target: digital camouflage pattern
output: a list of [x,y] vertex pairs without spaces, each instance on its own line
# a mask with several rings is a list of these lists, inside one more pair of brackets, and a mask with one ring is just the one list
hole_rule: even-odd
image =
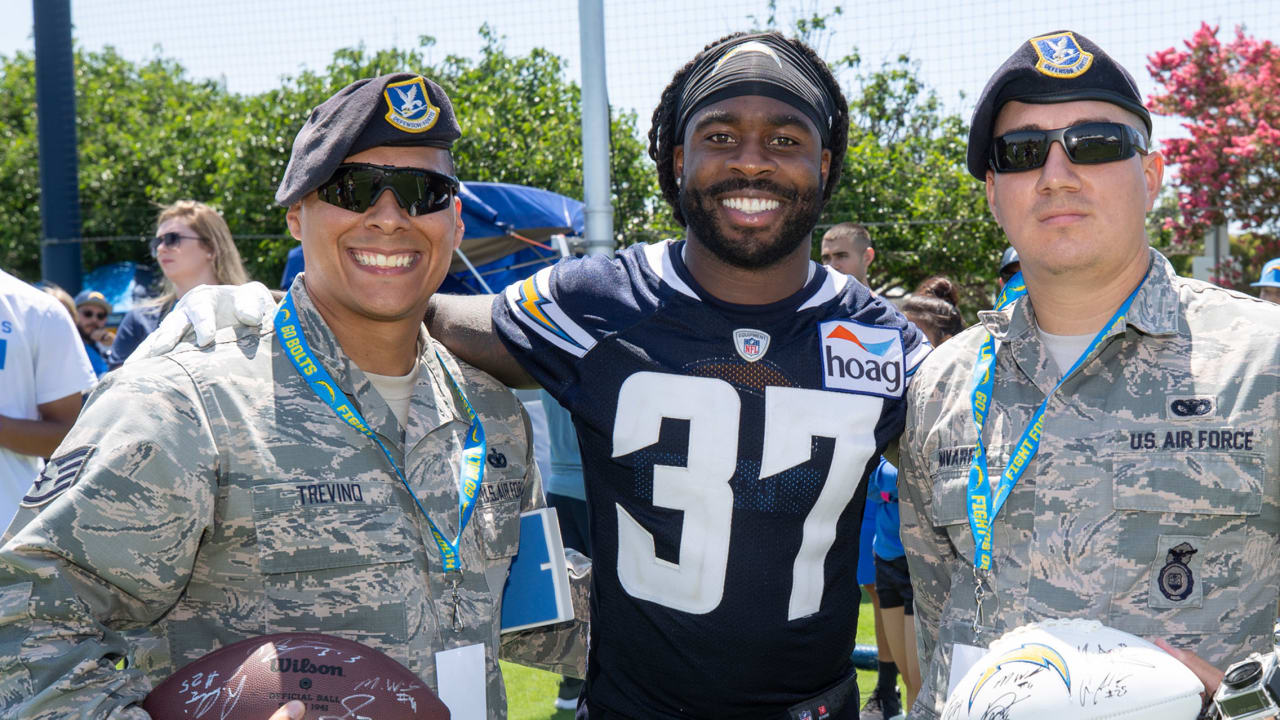
[[1064,384],[1046,408],[1041,447],[994,522],[993,570],[976,635],[972,537],[967,518],[967,477],[976,435],[970,409],[971,377],[978,347],[989,330],[998,342],[993,403],[984,436],[992,478],[1002,472],[1031,416],[1061,375],[1036,332],[1028,296],[1001,312],[981,312],[981,323],[942,345],[923,364],[913,383],[901,452],[901,530],[913,580],[923,685],[911,717],[938,718],[945,702],[953,643],[984,647],[1006,631],[1031,621],[1052,618],[1090,618],[1129,632],[1192,650],[1221,669],[1253,652],[1270,651],[1280,575],[1280,307],[1201,282],[1177,277],[1168,262],[1152,249],[1152,268],[1128,315],[1127,326],[1112,333]]
[[[435,355],[438,351],[484,422],[489,454],[476,509],[463,535],[456,622],[452,578],[443,573],[425,521],[375,443],[344,423],[308,388],[278,344],[271,326],[222,331],[209,351],[182,346],[170,355],[143,360],[106,376],[31,492],[0,553],[0,717],[145,718],[137,704],[156,682],[213,649],[260,634],[294,631],[326,632],[379,648],[435,686],[434,652],[484,642],[490,717],[505,718],[505,695],[498,663],[500,598],[509,565],[518,547],[519,512],[543,505],[526,415],[510,391],[478,370],[454,360],[423,331],[417,382],[406,432],[362,372],[342,352],[298,279],[291,290],[311,349],[400,462],[423,505],[449,538],[457,532],[459,455],[469,423]],[[566,640],[540,640],[536,631],[524,636],[528,649],[556,654],[552,662],[574,665]]]

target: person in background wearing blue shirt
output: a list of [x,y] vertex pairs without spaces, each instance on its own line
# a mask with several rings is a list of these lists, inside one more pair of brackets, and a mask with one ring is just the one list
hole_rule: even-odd
[[155,300],[130,310],[122,320],[106,362],[113,369],[119,367],[148,335],[155,330],[177,301],[191,289],[202,284],[240,285],[249,281],[231,233],[224,219],[214,208],[194,200],[180,200],[162,209],[157,219],[156,236],[150,240],[150,250],[165,277],[163,294]]
[[94,290],[83,290],[75,298],[75,317],[76,325],[91,365],[96,375],[100,377],[108,371],[108,366],[101,349],[110,345],[111,334],[106,327],[106,321],[112,310],[112,305],[101,292]]
[[[913,594],[904,549],[899,536],[900,519],[898,509],[897,469],[882,457],[879,465],[871,475],[867,506],[876,508],[873,549],[875,568],[875,584],[880,603],[880,617],[891,652],[906,687],[907,707],[911,707],[921,684],[914,623]],[[903,314],[927,336],[931,344],[936,347],[964,329],[963,319],[957,307],[958,299],[954,285],[946,277],[934,276],[923,281],[902,307]]]

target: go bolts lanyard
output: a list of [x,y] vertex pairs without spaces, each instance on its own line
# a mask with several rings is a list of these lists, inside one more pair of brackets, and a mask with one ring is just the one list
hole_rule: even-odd
[[[316,362],[299,324],[292,296],[287,293],[275,316],[275,324],[289,359],[316,395],[330,407],[340,419],[374,441],[382,451],[429,525],[429,529],[440,552],[444,571],[460,571],[461,565],[458,551],[461,535],[474,510],[480,485],[483,479],[486,442],[482,423],[460,387],[441,359],[441,367],[461,399],[470,423],[462,453],[459,499],[460,522],[457,536],[451,541],[444,536],[423,507],[389,450],[368,426],[364,419],[320,363]],[[454,585],[456,623],[457,579]]]
[[[973,388],[971,402],[973,420],[977,428],[977,440],[969,471],[967,501],[968,520],[975,543],[973,563],[976,605],[973,629],[976,634],[980,618],[984,582],[979,574],[989,572],[991,568],[992,540],[992,524],[1012,490],[1037,452],[1041,441],[1043,416],[1049,401],[1060,386],[1115,328],[1124,325],[1127,312],[1145,281],[1145,277],[1097,334],[1083,353],[1062,376],[1033,413],[1031,420],[1015,446],[1015,452],[1001,475],[993,497],[987,467],[987,458],[982,433],[990,408],[994,382],[995,344],[993,336],[989,333],[979,349],[972,377]],[[1026,287],[1020,271],[1009,280],[997,298],[995,309],[1000,310],[1027,294]]]

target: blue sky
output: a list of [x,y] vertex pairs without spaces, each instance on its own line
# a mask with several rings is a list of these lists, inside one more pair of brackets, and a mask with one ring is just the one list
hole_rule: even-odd
[[[421,34],[435,36],[434,58],[448,54],[475,55],[482,42],[476,30],[487,22],[506,38],[507,49],[520,53],[539,45],[567,58],[570,78],[580,77],[577,0],[439,2],[435,0],[378,0],[362,3],[328,0],[225,0],[215,3],[192,3],[188,0],[84,0],[72,3],[76,41],[86,48],[113,45],[129,58],[140,59],[160,54],[180,60],[194,76],[222,78],[233,91],[258,92],[303,68],[323,69],[334,49],[362,43],[371,48],[414,45]],[[1051,3],[901,0],[897,2],[846,1],[818,45],[825,57],[836,58],[856,47],[868,67],[906,52],[919,62],[921,76],[954,111],[967,115],[987,78],[1022,40],[1066,27],[1090,37],[1131,70],[1145,94],[1156,89],[1145,68],[1145,57],[1152,51],[1181,44],[1204,21],[1222,25],[1224,37],[1240,22],[1256,35],[1280,40],[1280,4],[1271,0],[1174,0],[1134,2],[1091,0]],[[638,111],[642,131],[661,91],[674,72],[708,42],[728,32],[752,27],[751,15],[764,20],[768,4],[760,0],[609,0],[605,3],[607,62],[611,103]],[[0,27],[0,55],[31,48],[31,0],[0,0],[10,20]],[[777,17],[788,28],[794,18],[833,11],[833,1],[780,0]],[[1156,137],[1180,134],[1176,119],[1157,119]]]

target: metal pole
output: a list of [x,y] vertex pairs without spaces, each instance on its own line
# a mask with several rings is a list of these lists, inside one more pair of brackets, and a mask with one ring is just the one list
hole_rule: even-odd
[[593,255],[612,255],[614,248],[610,171],[610,122],[605,65],[603,0],[579,0],[579,15],[582,75],[582,92],[581,96],[585,235],[587,252]]
[[[38,147],[41,188],[40,201],[43,239],[64,239],[81,237],[81,225],[79,212],[74,69],[72,45],[70,0],[33,0],[36,71],[36,98],[38,118]],[[41,244],[42,277],[61,286],[73,295],[81,290],[81,248],[79,243]]]

